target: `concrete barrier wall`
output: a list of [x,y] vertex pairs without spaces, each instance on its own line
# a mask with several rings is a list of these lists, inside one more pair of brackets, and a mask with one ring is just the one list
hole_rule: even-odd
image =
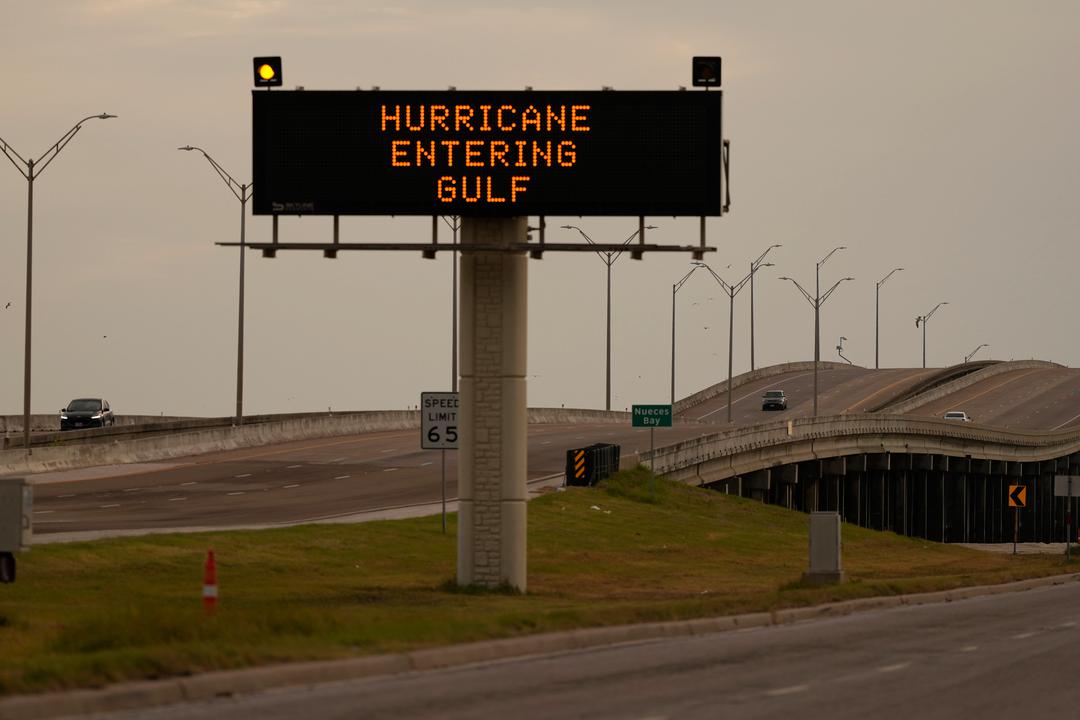
[[711,482],[791,463],[822,458],[868,453],[923,453],[1006,461],[1035,462],[1061,457],[1080,450],[1080,428],[1040,433],[1017,432],[893,414],[860,414],[776,422],[688,440],[650,452],[641,453],[641,463],[654,462],[656,471],[674,479],[698,483]]
[[[203,453],[295,441],[393,430],[418,429],[420,425],[419,410],[403,411],[376,411],[329,415],[320,413],[286,416],[281,420],[266,420],[274,416],[252,416],[242,427],[184,427],[207,423],[226,422],[230,419],[194,419],[178,421],[175,431],[147,436],[101,436],[95,442],[85,441],[62,445],[35,446],[30,457],[21,447],[0,451],[0,475],[31,473],[105,465],[160,461]],[[630,423],[630,413],[568,408],[533,408],[528,411],[530,424]],[[57,434],[58,441],[85,431]]]
[[[793,372],[808,372],[814,369],[814,361],[800,361],[764,367],[733,377],[731,386],[733,390],[741,386],[761,379]],[[720,395],[727,392],[727,382],[726,380],[677,401],[673,407],[673,413],[677,415]],[[831,361],[820,361],[819,370],[840,369],[854,367],[850,364]]]
[[[116,426],[123,426],[138,425],[150,423],[188,420],[192,418],[171,416],[137,415],[116,415]],[[50,432],[59,430],[59,412],[50,414],[30,414],[31,432]],[[0,415],[0,435],[20,433],[23,431],[23,414],[16,415]]]
[[1064,367],[1056,363],[1038,360],[1028,360],[1024,361],[1011,361],[998,363],[946,383],[903,401],[883,407],[880,411],[892,414],[904,414],[993,376],[1022,369]]

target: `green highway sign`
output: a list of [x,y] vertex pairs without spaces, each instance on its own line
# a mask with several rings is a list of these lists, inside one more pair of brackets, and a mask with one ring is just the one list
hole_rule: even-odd
[[632,427],[672,427],[672,405],[667,404],[663,405],[632,405]]

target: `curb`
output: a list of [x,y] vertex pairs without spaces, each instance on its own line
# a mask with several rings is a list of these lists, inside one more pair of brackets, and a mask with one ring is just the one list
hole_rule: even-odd
[[398,653],[330,661],[305,662],[213,672],[164,680],[127,682],[103,688],[11,697],[0,701],[0,720],[25,720],[128,710],[252,693],[278,687],[316,684],[446,668],[537,654],[564,652],[612,644],[708,634],[749,628],[775,626],[877,610],[948,602],[1079,582],[1080,572],[986,586],[974,586],[921,594],[864,598],[814,606],[730,616],[573,630]]

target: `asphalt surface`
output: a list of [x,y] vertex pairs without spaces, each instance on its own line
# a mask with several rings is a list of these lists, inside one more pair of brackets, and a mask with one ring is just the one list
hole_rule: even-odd
[[1073,665],[1080,636],[1080,584],[1070,584],[958,601],[859,613],[838,618],[688,637],[647,641],[457,667],[449,670],[410,673],[279,690],[253,695],[129,712],[87,716],[104,720],[178,720],[182,718],[283,720],[296,717],[389,719],[426,718],[449,720],[588,718],[597,720],[818,719],[934,720],[1075,717],[1080,698]]
[[[330,438],[201,455],[170,463],[154,463],[39,474],[34,476],[34,534],[155,528],[228,527],[320,521],[368,512],[441,501],[442,491],[442,451],[421,450],[419,429]],[[649,430],[618,425],[534,425],[529,428],[528,480],[534,480],[564,472],[566,450],[598,442],[616,442],[626,454],[649,450]],[[700,424],[678,424],[654,430],[657,446],[717,431],[716,427]],[[456,452],[446,451],[446,495],[451,500],[456,499]]]
[[1046,367],[1015,370],[991,377],[911,411],[912,415],[934,417],[941,417],[946,411],[959,410],[966,412],[974,422],[991,426],[1023,431],[1047,431],[1080,425],[1080,370],[1060,367]]

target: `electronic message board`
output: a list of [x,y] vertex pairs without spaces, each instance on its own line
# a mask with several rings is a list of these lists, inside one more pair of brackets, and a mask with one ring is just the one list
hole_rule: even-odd
[[253,91],[253,168],[255,214],[534,216],[538,215],[713,216],[722,214],[722,92],[674,91],[297,91]]

